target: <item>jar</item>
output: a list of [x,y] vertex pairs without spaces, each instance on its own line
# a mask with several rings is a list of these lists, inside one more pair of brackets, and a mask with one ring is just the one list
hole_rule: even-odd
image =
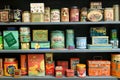
[[58,9],[51,9],[51,22],[60,22],[60,10]]
[[69,9],[67,8],[62,8],[61,11],[61,22],[69,22]]
[[52,31],[51,34],[51,48],[57,49],[61,49],[65,48],[65,44],[63,43],[65,43],[64,38],[64,32],[59,30],[55,30],[57,31]]
[[77,46],[76,47],[80,49],[85,49],[87,44],[87,38],[85,37],[77,37],[76,40],[76,44]]
[[113,8],[105,8],[104,13],[104,20],[107,21],[114,21],[114,12]]
[[77,75],[80,77],[85,77],[86,75],[86,65],[84,64],[77,64]]
[[28,11],[24,11],[22,14],[22,22],[30,22],[30,12]]
[[70,11],[70,22],[78,22],[79,20],[79,10],[77,6],[73,6]]

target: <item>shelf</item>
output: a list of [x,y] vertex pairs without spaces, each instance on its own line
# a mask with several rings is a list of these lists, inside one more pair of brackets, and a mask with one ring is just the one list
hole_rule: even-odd
[[88,76],[84,78],[75,77],[69,78],[68,77],[56,78],[51,76],[39,77],[33,77],[27,76],[23,76],[19,78],[9,77],[1,77],[0,80],[119,80],[115,77],[109,76],[108,77],[104,76],[100,77],[102,76],[98,77],[94,77],[90,76],[92,77]]
[[106,22],[102,21],[100,22],[12,22],[8,23],[0,22],[0,25],[4,26],[9,25],[94,25],[97,24],[95,25],[102,24],[120,24],[120,21],[111,21],[107,22],[106,20]]
[[53,49],[42,49],[34,50],[36,49],[24,50],[19,49],[17,50],[0,50],[0,53],[45,53],[49,52],[56,53],[89,53],[102,52],[100,53],[109,52],[120,52],[120,49],[115,49],[101,50],[97,50],[83,49],[75,49],[71,50],[65,49],[61,50]]

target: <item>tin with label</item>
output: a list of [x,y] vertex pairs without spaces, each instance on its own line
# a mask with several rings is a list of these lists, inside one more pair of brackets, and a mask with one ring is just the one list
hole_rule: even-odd
[[44,18],[44,22],[50,22],[50,7],[45,7],[45,11]]
[[0,21],[3,22],[9,22],[9,11],[8,10],[4,10],[0,12],[1,13],[0,17]]
[[51,9],[51,22],[60,22],[60,10],[58,9]]
[[20,42],[30,42],[31,41],[30,34],[26,35],[20,35]]
[[64,36],[64,32],[59,30],[55,30],[57,31],[52,31],[51,34],[51,48],[57,49],[55,48],[59,49],[58,48],[60,49],[63,48],[61,49],[65,48],[65,41]]
[[18,9],[14,10],[14,22],[21,22],[22,11]]
[[114,12],[113,8],[105,8],[104,13],[104,21],[114,21]]
[[119,21],[119,5],[115,4],[117,5],[113,5],[114,13],[114,21]]
[[88,11],[87,13],[87,8],[85,7],[84,6],[81,10],[80,21],[83,22],[87,21],[87,15]]
[[79,20],[79,10],[77,6],[73,6],[70,10],[70,22],[78,22]]
[[26,42],[21,42],[21,49],[29,49],[30,48],[30,44]]
[[69,8],[62,8],[61,11],[61,22],[69,22]]
[[24,11],[22,14],[22,22],[30,22],[30,12],[28,11]]
[[76,47],[80,49],[85,49],[87,44],[87,38],[85,37],[76,37],[76,44],[77,46]]
[[84,64],[77,64],[77,75],[80,77],[85,77],[86,75],[86,65]]
[[28,27],[20,27],[20,34],[23,35],[28,35],[30,32],[30,28]]

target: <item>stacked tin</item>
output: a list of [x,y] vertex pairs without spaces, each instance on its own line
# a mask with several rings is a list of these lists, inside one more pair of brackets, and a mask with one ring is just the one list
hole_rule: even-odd
[[20,39],[21,45],[21,49],[29,49],[30,45],[29,42],[31,41],[30,36],[30,28],[28,27],[20,27]]

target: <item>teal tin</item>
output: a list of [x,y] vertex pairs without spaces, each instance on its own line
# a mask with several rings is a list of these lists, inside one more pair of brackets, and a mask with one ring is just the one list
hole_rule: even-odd
[[65,41],[64,36],[64,32],[60,30],[54,30],[56,31],[52,31],[51,34],[51,48],[56,49],[61,49],[65,48]]
[[20,35],[20,42],[30,42],[31,41],[30,34],[26,34],[28,35]]

